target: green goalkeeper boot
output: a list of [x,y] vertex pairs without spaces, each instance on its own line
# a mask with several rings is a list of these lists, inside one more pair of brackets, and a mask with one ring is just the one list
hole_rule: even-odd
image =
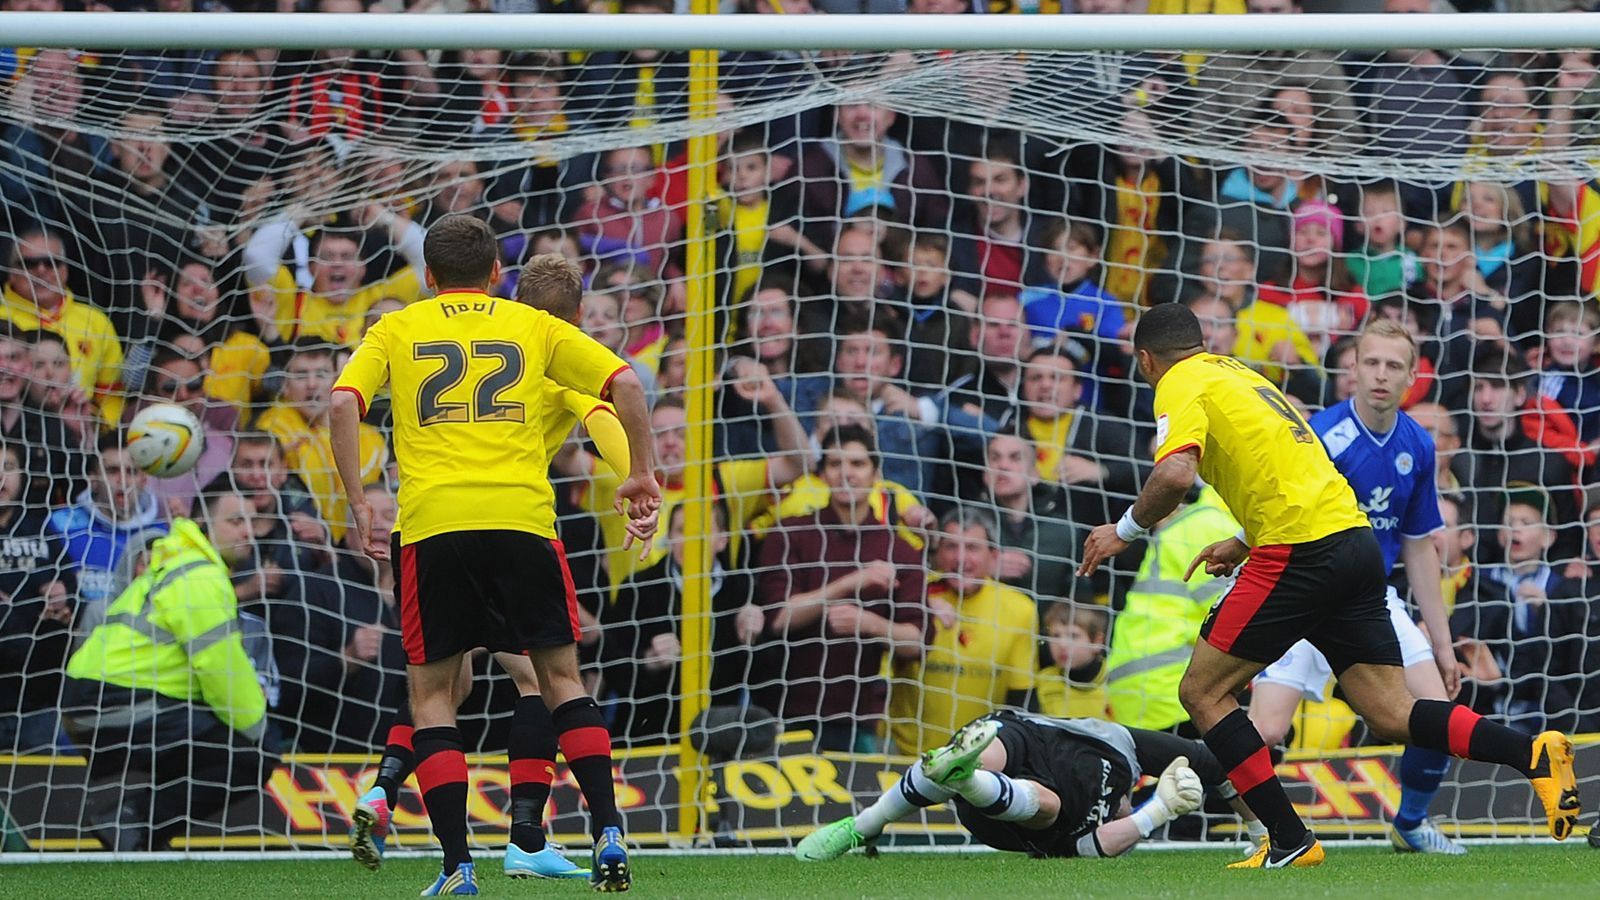
[[986,718],[971,722],[959,729],[945,746],[924,752],[921,759],[922,772],[932,781],[943,786],[971,777],[981,766],[980,755],[995,740],[1001,724],[993,719]]
[[806,836],[797,846],[794,852],[796,859],[802,862],[818,862],[835,860],[851,850],[863,846],[867,840],[856,831],[854,815],[831,823]]

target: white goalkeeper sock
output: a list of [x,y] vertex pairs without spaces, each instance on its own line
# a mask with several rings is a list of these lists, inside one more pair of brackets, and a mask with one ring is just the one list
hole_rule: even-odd
[[1010,778],[1003,774],[978,769],[970,778],[955,782],[951,786],[984,816],[1001,821],[1026,821],[1036,815],[1039,809],[1039,798],[1032,782]]
[[865,838],[877,838],[888,824],[904,819],[920,808],[931,807],[947,801],[956,795],[955,791],[932,781],[923,773],[920,761],[914,765],[874,803],[856,815],[855,828]]

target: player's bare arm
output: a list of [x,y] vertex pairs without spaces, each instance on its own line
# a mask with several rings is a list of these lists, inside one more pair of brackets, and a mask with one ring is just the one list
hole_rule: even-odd
[[1124,520],[1132,519],[1133,529],[1119,523],[1107,523],[1095,528],[1086,541],[1083,559],[1078,570],[1080,576],[1091,576],[1104,560],[1122,552],[1138,537],[1132,533],[1147,531],[1175,510],[1196,481],[1199,456],[1198,448],[1190,447],[1171,454],[1158,462]]
[[615,511],[628,520],[625,549],[637,542],[643,544],[641,558],[648,554],[650,542],[657,528],[661,498],[660,487],[655,475],[654,448],[650,432],[648,407],[643,388],[636,374],[629,368],[615,375],[610,387],[612,404],[627,436],[630,456],[629,476],[618,486],[615,495]]
[[361,546],[368,556],[377,561],[387,561],[391,552],[385,536],[374,536],[371,526],[372,512],[367,501],[361,478],[361,456],[359,446],[359,429],[361,417],[360,402],[355,393],[347,390],[333,390],[330,403],[330,419],[331,445],[339,478],[344,488]]
[[1461,688],[1461,673],[1456,658],[1447,616],[1444,607],[1440,577],[1441,565],[1437,550],[1429,537],[1408,538],[1403,541],[1401,554],[1412,593],[1422,617],[1433,651],[1434,658],[1448,697],[1454,699]]

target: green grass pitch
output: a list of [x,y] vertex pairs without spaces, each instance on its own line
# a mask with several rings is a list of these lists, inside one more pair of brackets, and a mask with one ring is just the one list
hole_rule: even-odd
[[[1414,900],[1446,896],[1459,900],[1512,900],[1529,897],[1594,897],[1600,894],[1600,851],[1578,845],[1479,846],[1463,859],[1400,856],[1384,848],[1330,848],[1328,861],[1318,869],[1268,872],[1222,870],[1235,857],[1227,850],[1140,852],[1115,860],[1030,860],[1013,854],[884,854],[876,860],[855,855],[832,864],[803,865],[783,856],[635,856],[635,897],[881,898],[1168,897],[1285,900],[1302,897]],[[347,861],[304,861],[51,864],[0,866],[0,881],[9,897],[207,898],[211,900],[258,898],[368,898],[416,896],[438,869],[435,860],[395,859],[374,875]],[[508,898],[592,895],[582,882],[511,881],[497,873],[498,857],[479,856],[482,895]]]

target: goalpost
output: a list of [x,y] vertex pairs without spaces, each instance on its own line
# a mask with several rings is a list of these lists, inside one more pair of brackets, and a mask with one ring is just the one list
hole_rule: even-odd
[[[1243,354],[1312,409],[1340,397],[1343,343],[1368,309],[1391,312],[1419,331],[1441,392],[1460,391],[1459,351],[1494,344],[1549,371],[1553,333],[1589,349],[1552,377],[1592,379],[1600,246],[1600,88],[1595,51],[1600,17],[1571,15],[1009,16],[258,15],[0,13],[0,70],[0,251],[39,227],[65,237],[66,281],[79,298],[107,311],[126,348],[127,405],[162,392],[140,360],[210,351],[210,390],[236,438],[275,403],[298,334],[353,346],[363,320],[420,293],[403,250],[403,225],[462,210],[489,216],[510,266],[545,248],[577,253],[595,277],[584,323],[620,343],[685,407],[681,563],[632,564],[597,537],[573,562],[609,576],[590,596],[603,627],[588,666],[619,725],[619,795],[637,839],[662,846],[782,844],[885,785],[894,763],[956,724],[929,713],[1004,701],[1007,686],[1050,681],[1073,715],[1103,698],[1116,653],[1080,681],[1050,664],[1049,624],[951,619],[931,632],[953,635],[920,665],[864,651],[851,671],[804,672],[778,636],[740,632],[728,585],[746,584],[756,607],[799,581],[771,472],[810,470],[815,448],[784,444],[785,409],[814,432],[819,418],[876,420],[885,480],[872,502],[934,567],[932,510],[1000,504],[987,438],[1019,431],[1038,461],[1020,476],[1063,504],[1056,537],[1115,518],[1136,490],[1152,424],[1120,345],[1139,308],[1157,300],[1204,297],[1208,331],[1234,329]],[[354,799],[370,782],[383,719],[399,690],[382,657],[350,649],[383,608],[355,614],[355,587],[339,581],[328,633],[279,629],[271,595],[253,605],[273,643],[279,738],[295,763],[276,772],[260,805],[193,834],[179,849],[337,849]],[[1567,631],[1491,633],[1502,607],[1462,608],[1481,710],[1583,723],[1600,720],[1599,655]],[[5,852],[90,849],[75,808],[91,801],[76,755],[2,745]],[[1333,837],[1378,834],[1396,804],[1395,758],[1304,748],[1283,767],[1295,799]],[[1041,608],[1063,600],[1062,634],[1105,617],[1114,640],[1123,596],[1161,579],[1123,565],[1109,583],[1079,586],[1068,575],[1079,544],[1005,545],[1001,573]],[[1434,809],[1469,837],[1535,836],[1525,789],[1471,765],[1458,768]],[[1009,421],[985,407],[978,377],[999,361],[1007,315],[1016,355],[1054,343],[1077,392],[1031,396],[1018,368]],[[1554,528],[1551,566],[1592,559],[1571,498],[1591,480],[1562,482],[1549,463],[1530,468]],[[1438,330],[1451,305],[1382,273],[1492,292],[1500,333]],[[1527,396],[1547,396],[1575,432],[1549,454],[1585,471],[1600,415],[1546,376],[1529,375]],[[356,286],[324,280],[326,235],[353,236],[361,292],[320,322],[300,314],[304,297]],[[1509,482],[1485,483],[1458,477],[1460,522],[1480,526],[1467,560],[1485,566]],[[492,845],[506,830],[504,758],[473,768],[476,839]],[[737,716],[706,758],[700,716],[710,707],[780,714],[795,730],[775,743]],[[851,751],[812,753],[802,729],[836,705],[861,715]],[[465,711],[491,753],[505,747],[504,678]],[[893,329],[888,370],[847,369],[842,341]],[[1338,703],[1302,710],[1300,742],[1337,741],[1352,726]],[[1441,218],[1463,220],[1479,261],[1440,260]],[[582,834],[575,786],[557,781],[552,833]],[[604,516],[603,477],[571,474],[572,509]],[[948,813],[895,835],[906,843],[961,841]],[[400,848],[431,846],[415,797],[397,818]],[[327,473],[312,453],[292,451],[286,463],[314,496]],[[676,584],[682,596],[628,623],[614,610]],[[1364,246],[1388,201],[1404,216],[1388,248]],[[7,657],[59,675],[46,642]],[[1584,788],[1600,784],[1600,746],[1580,750]],[[36,400],[104,426],[40,385]],[[967,627],[994,655],[966,660]],[[1027,312],[1060,302],[1062,318],[1046,323]],[[1526,669],[1535,653],[1575,672]],[[734,555],[724,570],[715,546],[731,533]],[[1032,506],[1020,519],[1037,539],[1042,512]],[[958,676],[978,662],[982,694]]]

